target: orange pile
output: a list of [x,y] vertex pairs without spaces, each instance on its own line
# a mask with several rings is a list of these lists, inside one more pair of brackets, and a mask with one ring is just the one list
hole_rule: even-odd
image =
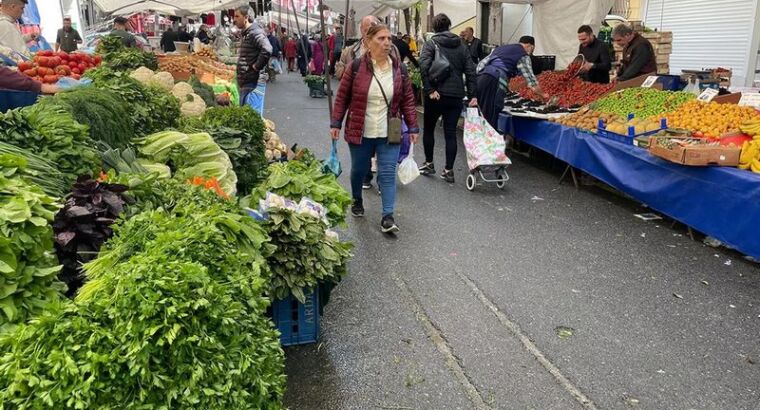
[[705,103],[697,100],[692,100],[681,105],[677,110],[664,114],[669,128],[681,128],[690,130],[698,137],[717,137],[727,133],[739,132],[739,128],[742,123],[758,116],[758,112],[750,107],[743,107],[733,104],[721,104],[714,102]]

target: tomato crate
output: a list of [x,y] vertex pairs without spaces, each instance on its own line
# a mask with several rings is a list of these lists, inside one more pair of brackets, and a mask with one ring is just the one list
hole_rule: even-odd
[[323,285],[320,284],[316,289],[306,295],[305,303],[301,303],[292,294],[284,299],[273,300],[271,308],[273,322],[281,334],[280,339],[282,346],[287,346],[314,343],[318,340],[320,331],[320,324],[322,315],[321,310],[320,299],[321,293],[319,288]]
[[[607,130],[601,119],[599,120],[597,130],[597,135],[601,137],[629,145],[635,145],[634,140],[638,137],[653,135],[662,130],[667,128],[667,122],[664,118],[660,120],[660,128],[656,130],[635,134],[635,130],[633,126],[629,126],[627,135],[620,134]],[[630,114],[628,117],[629,120],[634,117]]]

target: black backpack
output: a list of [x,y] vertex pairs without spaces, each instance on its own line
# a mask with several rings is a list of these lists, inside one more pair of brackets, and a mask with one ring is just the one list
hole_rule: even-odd
[[428,76],[432,84],[441,84],[451,75],[451,64],[444,54],[440,50],[439,45],[433,40],[431,40],[435,48],[435,55],[428,72]]

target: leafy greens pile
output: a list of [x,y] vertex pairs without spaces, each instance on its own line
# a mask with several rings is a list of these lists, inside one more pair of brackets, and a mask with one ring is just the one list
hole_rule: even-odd
[[289,161],[282,163],[275,163],[269,166],[269,174],[266,180],[253,191],[250,195],[241,201],[242,205],[258,204],[261,199],[265,198],[268,191],[297,202],[303,198],[307,197],[323,205],[328,211],[328,218],[331,225],[340,225],[345,223],[346,210],[351,202],[351,196],[338,182],[334,174],[324,174],[318,162]]
[[[99,258],[85,266],[89,279],[73,302],[68,302],[0,339],[0,380],[0,401],[11,407],[75,409],[95,408],[106,409],[169,408],[218,409],[280,409],[285,384],[284,357],[276,332],[263,314],[270,303],[262,294],[267,289],[265,260],[260,250],[268,246],[266,233],[250,218],[240,214],[234,204],[227,204],[209,191],[197,188],[193,197],[181,199],[171,212],[162,209],[140,214],[117,228],[115,237],[107,243]],[[197,195],[210,196],[202,201],[217,201],[214,206],[197,206]]]
[[53,253],[53,233],[49,224],[58,208],[55,198],[48,196],[38,187],[29,183],[20,173],[24,165],[24,158],[9,154],[1,154],[0,159],[0,234],[0,303],[0,329],[7,330],[11,324],[20,323],[32,316],[42,313],[51,302],[57,300],[63,287],[57,280],[56,276],[60,268]]

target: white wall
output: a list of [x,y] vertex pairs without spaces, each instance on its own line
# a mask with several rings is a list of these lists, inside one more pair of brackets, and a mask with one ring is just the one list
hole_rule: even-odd
[[533,35],[533,13],[530,5],[526,4],[502,4],[502,8],[503,16],[502,15],[501,40],[502,44],[516,43],[523,35]]
[[55,42],[58,29],[62,28],[62,20],[63,14],[61,11],[61,5],[59,0],[38,0],[37,4],[41,22],[41,29],[43,37],[47,40],[50,45],[53,46]]
[[754,64],[757,58],[757,39],[760,34],[758,27],[759,9],[758,0],[682,0],[678,1],[666,0],[649,0],[645,8],[644,21],[646,26],[660,30],[673,32],[673,45],[670,60],[670,70],[672,74],[680,74],[681,70],[723,67],[733,69],[732,86],[751,85],[754,75]]

